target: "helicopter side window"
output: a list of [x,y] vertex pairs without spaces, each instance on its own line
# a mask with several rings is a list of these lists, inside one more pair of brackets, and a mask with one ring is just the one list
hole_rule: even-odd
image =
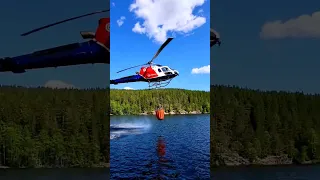
[[161,72],[161,70],[162,69],[158,68],[158,72]]

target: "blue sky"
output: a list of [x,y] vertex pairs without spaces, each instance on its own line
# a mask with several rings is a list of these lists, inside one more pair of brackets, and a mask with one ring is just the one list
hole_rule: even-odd
[[[209,90],[210,84],[210,74],[191,74],[192,69],[210,65],[209,31],[210,25],[210,1],[206,0],[203,5],[194,8],[193,13],[196,16],[200,16],[206,18],[206,22],[199,27],[192,30],[184,34],[178,33],[172,35],[176,38],[171,41],[154,62],[163,65],[167,65],[179,71],[180,75],[171,81],[167,88],[177,88],[201,90]],[[162,43],[156,41],[158,36],[149,38],[146,34],[141,34],[137,33],[132,30],[137,22],[143,23],[144,19],[137,16],[134,12],[130,12],[128,7],[136,1],[130,0],[125,1],[111,1],[111,56],[110,75],[111,79],[119,78],[125,76],[132,75],[141,68],[140,67],[119,73],[116,72],[123,69],[148,62],[154,55]],[[178,11],[182,9],[177,6],[182,1],[170,1],[171,5],[164,8],[162,6],[168,5],[167,1],[161,1],[157,8],[153,10],[147,6],[137,5],[141,8],[140,10],[145,12],[148,18],[153,18],[158,20],[165,16],[169,19],[173,21],[177,18]],[[126,84],[110,85],[114,88],[122,89],[128,87],[135,89],[143,89],[148,87],[148,83],[130,83]],[[183,7],[189,7],[194,1],[183,2]],[[117,22],[122,16],[125,17],[120,27]],[[173,34],[168,32],[168,37]],[[158,23],[154,21],[150,23]],[[165,24],[168,21],[164,20]]]
[[[320,37],[320,18],[319,14],[313,17],[313,20],[307,17],[300,20],[286,29],[282,28],[289,25],[287,24],[281,26],[281,35],[291,33],[291,36],[286,36],[282,38],[272,38],[264,39],[259,36],[263,26],[266,22],[271,22],[279,20],[283,23],[291,19],[295,19],[302,15],[307,15],[311,16],[314,12],[319,11],[320,2],[315,0],[301,1],[294,0],[289,2],[272,0],[268,1],[234,1],[213,1],[211,4],[211,27],[220,33],[222,43],[221,47],[215,47],[211,48],[211,84],[237,85],[242,87],[257,88],[265,90],[273,90],[302,91],[310,93],[320,93],[320,86],[319,81],[320,73],[319,69],[320,65],[319,57]],[[274,32],[279,32],[279,26],[272,26]],[[263,32],[273,33],[267,30]]]
[[[50,28],[22,38],[20,34],[41,26],[54,22],[75,16],[91,12],[109,8],[109,1],[103,0],[97,0],[91,3],[84,0],[77,0],[61,1],[63,0],[50,1],[32,0],[34,1],[13,0],[1,2],[0,11],[0,20],[2,24],[0,31],[2,42],[0,45],[0,57],[7,57],[25,54],[35,51],[76,42],[81,42],[83,41],[80,35],[80,31],[85,31],[89,30],[95,32],[97,27],[99,18],[104,17],[108,17],[109,13],[100,14],[83,18]],[[98,87],[106,87],[109,80],[109,65],[99,64],[95,65],[82,65],[56,68],[48,68],[36,70],[29,70],[23,74],[14,74],[10,72],[0,73],[0,84],[9,85],[38,86],[42,86],[47,82],[51,80],[58,80],[81,88]]]

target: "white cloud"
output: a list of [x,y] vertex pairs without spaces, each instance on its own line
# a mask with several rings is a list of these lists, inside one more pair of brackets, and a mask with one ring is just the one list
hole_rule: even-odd
[[133,88],[129,87],[124,87],[125,90],[133,90]]
[[201,9],[197,12],[199,13],[203,13],[204,11],[205,10]]
[[169,32],[171,33],[175,32],[184,34],[190,32],[206,23],[206,18],[199,14],[197,15],[193,14],[194,7],[202,6],[206,0],[135,0],[135,2],[129,6],[129,10],[134,13],[136,17],[142,19],[142,23],[140,22],[136,22],[132,30],[134,32],[142,34],[146,34],[150,39],[154,39],[158,43],[163,43],[167,38]]
[[125,18],[126,20],[125,16],[121,16],[120,19],[117,20],[117,23],[119,27],[123,25]]
[[112,6],[115,7],[115,3],[113,2],[112,1]]
[[204,66],[199,68],[193,68],[191,72],[193,74],[210,74],[210,65],[206,65],[208,66]]
[[70,84],[67,83],[59,80],[50,80],[46,82],[44,86],[45,87],[49,88],[58,89],[69,88],[67,89],[73,88],[77,88],[74,85]]
[[302,15],[298,17],[290,19],[286,21],[277,20],[272,22],[268,22],[263,25],[260,33],[260,37],[264,39],[277,39],[290,37],[297,38],[320,38],[320,11],[316,12],[315,12],[311,15]]

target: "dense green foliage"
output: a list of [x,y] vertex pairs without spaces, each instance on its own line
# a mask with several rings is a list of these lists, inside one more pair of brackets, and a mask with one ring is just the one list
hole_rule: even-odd
[[320,156],[320,95],[305,95],[301,93],[275,92],[276,91],[264,92],[233,87],[213,86],[211,89],[212,116],[211,127],[211,144],[212,164],[219,156],[219,154],[229,152],[237,152],[242,156],[252,161],[258,158],[263,158],[272,155],[287,155],[298,163],[315,160],[319,160]]
[[204,113],[208,113],[210,110],[210,92],[200,91],[196,91],[177,89],[171,89],[149,90],[121,90],[111,89],[110,98],[111,114],[118,115],[123,115],[147,113],[153,113],[160,103],[163,106],[166,112],[175,112],[177,113],[185,111],[187,112],[198,111]]
[[109,106],[109,92],[105,89],[94,89],[86,90],[64,89],[32,88],[12,87],[0,87],[0,165],[12,167],[45,167],[49,166],[60,167],[80,166],[82,167],[95,165],[102,162],[109,163],[109,118],[108,114]]

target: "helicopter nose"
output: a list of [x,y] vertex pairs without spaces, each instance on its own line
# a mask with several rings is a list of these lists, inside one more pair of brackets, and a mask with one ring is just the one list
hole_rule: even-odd
[[179,75],[179,72],[176,70],[174,71],[176,75]]

